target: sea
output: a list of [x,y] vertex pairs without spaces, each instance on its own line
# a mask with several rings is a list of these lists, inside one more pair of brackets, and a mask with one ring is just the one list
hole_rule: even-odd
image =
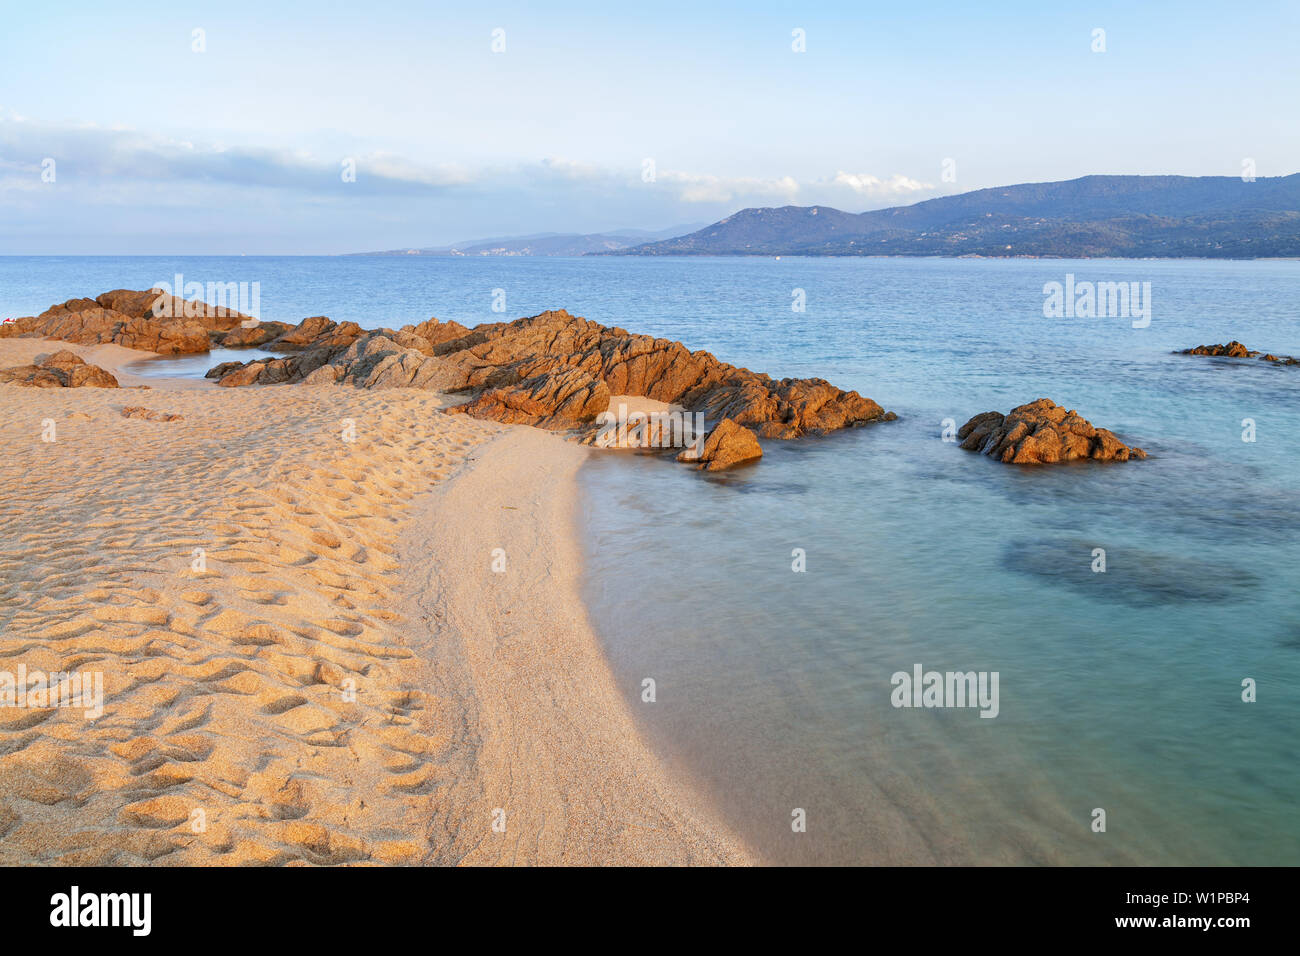
[[[174,281],[257,283],[261,318],[295,322],[311,314],[393,328],[434,316],[473,325],[562,308],[605,324],[676,340],[772,377],[820,377],[874,399],[898,419],[799,442],[766,441],[761,462],[709,476],[667,459],[611,450],[581,471],[585,601],[615,676],[648,742],[691,798],[707,806],[769,863],[1152,865],[1297,864],[1300,849],[1300,366],[1178,355],[1176,349],[1237,339],[1254,349],[1300,356],[1300,261],[699,257],[407,257],[0,257],[0,316],[30,315],[71,297]],[[952,432],[972,416],[1048,397],[1149,452],[1145,462],[1012,467],[961,449]],[[1142,292],[1143,315],[1048,314],[1052,286],[1116,282]],[[928,701],[910,686],[917,676],[976,675],[991,693],[983,704],[945,692]],[[228,355],[145,362],[144,372],[198,375]]]

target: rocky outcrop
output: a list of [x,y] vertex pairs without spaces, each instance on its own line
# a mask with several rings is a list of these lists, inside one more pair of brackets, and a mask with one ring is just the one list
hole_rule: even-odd
[[484,389],[470,402],[453,409],[472,416],[507,423],[528,424],[551,428],[569,428],[592,421],[609,406],[611,391],[605,383],[584,370],[573,366],[546,364],[547,368],[508,385]]
[[38,364],[0,370],[0,381],[21,385],[40,388],[83,387],[118,388],[119,384],[115,376],[103,368],[88,364],[76,354],[68,350],[61,350],[45,358]]
[[754,431],[737,424],[731,418],[724,418],[709,432],[699,452],[693,447],[688,447],[677,456],[677,461],[695,464],[702,470],[709,471],[722,470],[759,459],[763,452]]
[[776,379],[719,361],[708,352],[688,350],[682,343],[606,327],[560,310],[510,322],[480,326],[465,335],[433,345],[432,353],[465,371],[466,388],[482,387],[487,391],[461,409],[474,416],[557,427],[588,423],[596,413],[601,383],[609,394],[640,395],[702,413],[712,420],[728,419],[753,428],[761,438],[794,438],[894,418],[873,401],[819,379]]
[[1257,358],[1262,361],[1286,365],[1295,365],[1300,364],[1300,359],[1289,356],[1281,356],[1270,353],[1262,354],[1258,351],[1248,349],[1243,343],[1234,340],[1226,344],[1204,345],[1179,351],[1174,354],[1180,354],[1217,357],[1244,358]]
[[[284,383],[341,384],[364,388],[408,387],[473,393],[467,402],[448,410],[503,422],[589,432],[597,415],[606,410],[611,394],[647,397],[726,425],[715,426],[721,461],[754,451],[758,438],[796,438],[895,418],[872,400],[819,379],[777,379],[720,361],[708,352],[688,350],[682,343],[603,326],[560,310],[514,321],[468,327],[432,319],[398,329],[363,330],[358,324],[315,315],[291,327],[283,323],[265,322],[151,291],[116,290],[92,299],[72,299],[36,316],[7,323],[0,335],[45,336],[86,343],[110,342],[167,354],[208,351],[209,343],[229,347],[258,346],[288,353],[284,357],[218,365],[207,374],[225,387]],[[756,439],[751,446],[740,433]]]
[[304,383],[309,384],[340,384],[366,388],[408,387],[433,390],[455,390],[464,386],[464,375],[446,362],[398,344],[382,331],[352,335],[350,329],[328,329],[310,346],[284,358],[222,363],[208,372],[206,377],[217,379],[219,384],[226,387],[260,384]]
[[264,345],[277,339],[293,330],[294,326],[288,323],[272,321],[264,321],[247,327],[242,326],[223,333],[209,333],[213,345],[228,348],[254,347]]
[[1057,405],[1049,399],[1043,398],[1015,408],[1005,416],[997,412],[987,412],[971,418],[957,433],[964,449],[982,453],[1006,463],[1021,464],[1048,464],[1075,460],[1120,461],[1146,458],[1146,453],[1141,449],[1125,445],[1110,431],[1095,427],[1076,412]]
[[251,363],[236,361],[228,361],[217,365],[210,369],[205,374],[204,378],[219,380],[229,373],[235,370],[240,369]]
[[341,352],[337,352],[325,363],[304,375],[303,384],[342,384],[371,389],[412,388],[431,390],[446,390],[459,387],[462,377],[456,369],[445,362],[399,344],[383,334],[375,333],[357,339]]
[[1238,341],[1234,340],[1226,344],[1205,345],[1183,350],[1179,354],[1243,358],[1252,357],[1259,354],[1250,350]]
[[196,300],[188,301],[154,291],[113,290],[93,299],[79,298],[55,305],[39,316],[22,318],[0,326],[0,337],[50,338],[81,344],[113,344],[165,354],[201,353],[209,350],[210,335],[222,334],[254,320],[240,313],[215,307]]
[[322,316],[306,318],[292,329],[276,338],[267,345],[271,349],[335,349],[348,347],[366,332],[355,322],[338,323]]
[[151,289],[142,291],[116,290],[102,294],[95,301],[101,306],[131,317],[143,319],[189,320],[195,322],[210,332],[223,332],[258,323],[257,319],[228,308],[212,305],[200,299],[187,300]]
[[415,325],[405,325],[390,337],[404,347],[413,348],[425,355],[432,355],[434,347],[448,341],[463,337],[471,332],[466,326],[454,321],[441,322],[435,318]]
[[[301,380],[303,376],[296,371],[299,364],[292,359],[261,359],[238,365],[220,378],[218,384],[224,387],[236,387],[255,384],[284,384]],[[233,363],[223,363],[222,367]]]
[[293,348],[297,353],[280,359],[259,359],[245,364],[225,363],[207,374],[226,387],[279,383],[342,384],[365,388],[411,387],[473,393],[468,401],[447,411],[490,420],[578,432],[578,439],[591,441],[597,416],[608,409],[611,395],[644,396],[719,423],[708,436],[704,458],[693,461],[712,471],[762,456],[758,438],[796,438],[896,418],[870,399],[818,379],[778,379],[721,362],[708,352],[688,350],[682,343],[606,327],[560,310],[506,323],[495,323],[471,328],[434,319],[397,330],[362,331],[353,323],[337,324],[324,317],[313,317],[266,345],[266,349]]
[[153,421],[165,422],[182,421],[183,415],[176,413],[165,413],[156,411],[140,406],[128,406],[123,408],[121,413],[123,417],[143,419]]

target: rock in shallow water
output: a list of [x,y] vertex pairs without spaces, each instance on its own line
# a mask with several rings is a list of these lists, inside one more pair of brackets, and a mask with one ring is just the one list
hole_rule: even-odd
[[1300,364],[1300,359],[1289,356],[1281,356],[1270,353],[1261,355],[1258,351],[1248,349],[1243,343],[1234,340],[1224,344],[1204,345],[1182,350],[1175,353],[1189,355],[1238,358],[1255,358],[1272,363],[1286,365],[1295,365]]
[[1018,464],[1047,464],[1076,460],[1121,461],[1146,458],[1143,449],[1127,446],[1108,430],[1095,427],[1076,412],[1057,405],[1050,399],[1042,398],[1013,409],[1005,416],[997,412],[986,412],[972,418],[957,432],[963,449],[980,452],[1003,462]]
[[753,431],[738,424],[728,418],[723,418],[708,435],[698,453],[694,447],[689,447],[677,456],[677,461],[695,464],[702,470],[709,471],[722,470],[759,459],[762,455],[762,449]]
[[297,329],[269,344],[271,348],[290,345],[303,351],[288,358],[225,370],[220,383],[229,386],[305,381],[346,383],[368,388],[402,386],[478,393],[454,411],[485,419],[563,429],[586,427],[608,406],[610,394],[642,396],[754,429],[763,438],[792,438],[896,418],[870,399],[818,379],[776,379],[727,364],[705,351],[690,352],[683,344],[597,324],[559,309],[506,323],[491,323],[468,330],[456,323],[433,320],[399,330],[363,332],[350,322],[338,325],[320,317],[305,320]]

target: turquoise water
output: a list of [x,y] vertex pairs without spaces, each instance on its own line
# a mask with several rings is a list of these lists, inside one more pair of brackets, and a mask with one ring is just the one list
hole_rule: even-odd
[[[261,318],[294,321],[311,314],[395,326],[436,315],[474,325],[560,306],[606,323],[670,337],[777,376],[819,375],[881,401],[900,420],[799,444],[767,442],[761,464],[711,479],[671,462],[609,453],[584,470],[588,603],[621,687],[663,759],[772,862],[1120,863],[1298,863],[1300,768],[1296,733],[1300,679],[1300,369],[1171,355],[1174,348],[1238,338],[1253,348],[1300,355],[1300,262],[820,259],[0,259],[0,315],[30,314],[71,296],[152,284],[181,270],[189,280],[261,282]],[[1053,398],[1150,452],[1147,462],[1034,469],[1006,467],[941,441],[942,422],[1043,397]],[[973,709],[894,709],[891,675],[922,663],[926,670],[999,672],[1000,715],[982,720]],[[1069,273],[1081,280],[1151,282],[1152,322],[1141,330],[1125,318],[1043,319],[1043,285]],[[1244,678],[1257,681],[1258,702],[1241,702]],[[1107,572],[1092,573],[1093,548],[1106,549]],[[1094,807],[1106,810],[1106,833],[1091,832]],[[657,701],[641,702],[642,679],[655,679]],[[1255,419],[1257,441],[1242,442],[1242,419]],[[791,312],[792,290],[805,290],[807,311]],[[793,549],[806,551],[806,573],[791,571]],[[791,832],[794,809],[806,812],[807,832]],[[505,290],[506,313],[491,311],[495,289]]]

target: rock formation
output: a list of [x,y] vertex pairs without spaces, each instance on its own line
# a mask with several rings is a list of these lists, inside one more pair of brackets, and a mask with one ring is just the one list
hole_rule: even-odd
[[295,327],[288,323],[272,321],[261,321],[255,325],[239,327],[224,333],[216,332],[208,333],[213,345],[225,348],[255,347],[267,344],[291,331]]
[[0,337],[48,338],[83,344],[114,343],[125,347],[167,354],[201,353],[209,350],[210,336],[219,338],[253,319],[232,310],[217,308],[198,301],[188,301],[154,291],[113,290],[92,299],[79,298],[55,305],[38,316],[21,318],[0,327]]
[[369,387],[408,386],[475,392],[470,401],[454,410],[480,418],[564,429],[587,427],[607,407],[611,393],[644,396],[750,427],[764,438],[794,438],[894,418],[875,402],[819,379],[775,379],[721,362],[705,351],[690,352],[683,344],[603,326],[560,310],[468,330],[456,323],[432,320],[397,331],[363,332],[352,323],[337,325],[317,316],[266,346],[273,349],[293,344],[301,352],[285,359],[259,360],[239,368],[221,366],[220,383],[229,386],[291,382],[337,382]]
[[84,387],[118,388],[119,384],[114,375],[102,368],[88,364],[76,354],[68,350],[61,350],[45,358],[38,364],[0,370],[0,383],[5,382],[39,388]]
[[1241,342],[1234,340],[1226,344],[1204,345],[1179,351],[1174,354],[1180,354],[1219,357],[1244,358],[1257,358],[1262,361],[1286,365],[1295,365],[1300,364],[1300,359],[1289,356],[1280,356],[1270,353],[1262,354],[1258,351],[1250,350]]
[[358,324],[315,315],[296,324],[258,322],[236,313],[150,291],[115,290],[91,299],[72,299],[37,315],[3,325],[2,336],[42,336],[89,344],[107,342],[168,354],[207,351],[210,346],[237,347],[258,346],[285,356],[219,364],[206,374],[224,387],[291,383],[348,385],[363,388],[415,388],[470,393],[467,401],[447,411],[503,422],[527,424],[591,436],[596,416],[608,409],[611,395],[643,396],[717,423],[709,435],[701,468],[716,469],[761,456],[757,438],[791,439],[896,418],[872,400],[819,379],[778,379],[724,363],[706,351],[690,351],[682,343],[603,326],[561,310],[474,328],[433,319],[398,329],[363,330]]
[[737,424],[729,418],[724,418],[709,433],[698,456],[694,448],[688,448],[677,456],[677,461],[695,464],[702,470],[713,471],[725,469],[759,459],[763,452],[754,431]]
[[[736,423],[753,427],[761,438],[793,438],[893,418],[876,403],[853,392],[843,391],[820,379],[776,379],[723,363],[706,351],[690,351],[681,343],[603,326],[559,310],[507,323],[480,326],[468,334],[434,346],[433,355],[446,359],[466,372],[466,387],[482,387],[485,391],[464,408],[467,413],[494,418],[502,408],[511,409],[513,421],[539,395],[550,391],[549,380],[556,377],[555,393],[579,424],[594,416],[602,382],[609,393],[643,396],[704,413],[712,420],[731,419]],[[574,394],[590,394],[591,401],[571,401]],[[556,412],[550,410],[532,417],[553,417]]]
[[328,361],[306,374],[302,380],[304,384],[340,384],[379,389],[406,387],[422,389],[448,390],[459,386],[461,378],[455,369],[445,363],[403,346],[382,333],[371,333],[357,338],[340,352],[335,350]]
[[1110,431],[1095,427],[1076,412],[1057,405],[1049,399],[1043,398],[1015,408],[1005,416],[997,412],[988,412],[972,417],[957,433],[964,449],[981,452],[1009,464],[1043,464],[1085,459],[1101,461],[1123,461],[1146,458],[1144,450],[1125,445]]

